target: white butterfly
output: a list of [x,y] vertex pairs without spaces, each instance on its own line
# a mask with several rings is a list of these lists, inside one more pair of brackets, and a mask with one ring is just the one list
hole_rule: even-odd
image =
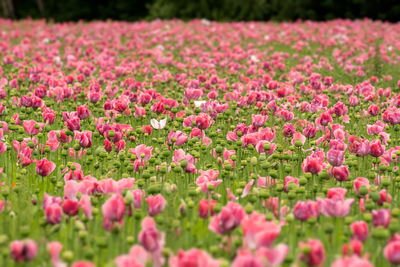
[[211,22],[208,20],[203,18],[201,21],[202,24],[207,26],[211,25]]
[[251,55],[250,59],[254,62],[257,63],[260,61],[255,55]]
[[155,120],[157,119],[152,119],[150,120],[151,126],[155,129],[161,129],[165,128],[167,120],[167,117],[159,121]]
[[199,101],[194,101],[195,108],[196,107],[201,107],[202,103],[203,104],[207,102],[204,100],[197,100]]

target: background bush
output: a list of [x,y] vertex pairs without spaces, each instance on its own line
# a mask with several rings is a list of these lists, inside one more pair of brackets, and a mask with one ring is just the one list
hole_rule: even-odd
[[392,21],[398,21],[400,17],[400,1],[396,0],[322,0],[318,1],[308,0],[182,0],[151,0],[147,1],[137,0],[69,0],[62,1],[56,0],[1,0],[1,14],[5,17],[20,19],[27,17],[53,19],[57,21],[94,20],[104,20],[108,19],[132,21],[142,19],[153,19],[157,18],[166,19],[178,18],[185,20],[196,18],[203,18],[220,21],[237,21],[266,20],[287,21],[300,19],[305,20],[326,20],[336,18],[347,18],[354,19],[367,17],[373,19]]

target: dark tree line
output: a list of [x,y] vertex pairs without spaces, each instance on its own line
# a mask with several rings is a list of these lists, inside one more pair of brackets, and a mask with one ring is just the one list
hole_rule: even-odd
[[110,19],[131,21],[156,18],[167,19],[177,18],[186,20],[196,18],[204,18],[212,20],[227,21],[272,20],[283,21],[300,19],[305,20],[326,20],[336,18],[347,18],[354,19],[367,17],[373,19],[385,20],[395,22],[400,20],[400,0],[394,0],[192,0],[99,0],[1,0],[1,16],[17,19],[21,19],[27,17],[53,19],[57,21],[94,20],[103,20]]

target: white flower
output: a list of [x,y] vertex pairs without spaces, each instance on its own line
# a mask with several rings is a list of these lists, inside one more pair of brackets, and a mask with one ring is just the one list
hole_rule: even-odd
[[159,121],[158,121],[155,119],[151,119],[150,122],[153,128],[156,129],[161,129],[165,128],[167,120],[167,117],[163,119]]

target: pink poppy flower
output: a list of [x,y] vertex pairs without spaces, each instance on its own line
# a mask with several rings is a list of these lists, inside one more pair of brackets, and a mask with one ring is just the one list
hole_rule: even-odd
[[26,132],[30,135],[37,135],[42,128],[43,128],[44,124],[42,123],[37,123],[36,121],[32,120],[24,120],[23,123],[23,127]]
[[252,249],[256,249],[262,247],[270,247],[278,236],[281,230],[280,226],[272,222],[265,220],[265,216],[254,211],[248,218],[244,218],[241,223],[242,228],[244,236],[245,245]]
[[341,166],[344,162],[344,151],[334,149],[330,149],[327,153],[327,159],[329,163],[333,166]]
[[299,141],[303,146],[306,140],[306,137],[299,132],[296,132],[293,136],[293,138],[291,142],[291,143],[294,147],[296,145],[296,141]]
[[373,267],[374,265],[366,259],[360,258],[360,257],[356,255],[352,255],[354,256],[340,258],[334,261],[332,265],[332,267],[346,267],[350,266],[369,267]]
[[63,246],[60,242],[54,241],[47,243],[47,248],[49,252],[51,259],[52,265],[56,267],[66,267],[67,265],[60,260],[59,255],[63,247]]
[[347,191],[345,188],[337,187],[331,187],[333,188],[329,188],[327,192],[327,198],[330,199],[335,199],[344,200],[346,195]]
[[65,121],[65,124],[70,131],[79,131],[81,126],[80,125],[80,119],[77,117],[73,118],[72,118]]
[[89,112],[88,107],[86,103],[85,105],[79,106],[76,108],[77,114],[78,117],[82,120],[83,120],[90,117],[91,115],[90,110]]
[[252,114],[252,125],[257,128],[263,127],[268,118],[268,116],[260,115],[261,114],[254,115],[256,114]]
[[317,202],[320,209],[321,214],[328,217],[345,217],[350,212],[351,206],[354,201],[354,199],[342,199],[336,198],[328,199],[330,198],[325,199],[319,198],[317,196]]
[[155,196],[150,196],[146,198],[146,202],[148,203],[148,214],[151,216],[155,216],[160,213],[164,210],[166,204],[166,200],[164,198],[161,194],[159,194]]
[[136,189],[132,191],[133,199],[133,204],[136,209],[138,209],[140,208],[142,204],[142,200],[145,194],[143,190],[139,189]]
[[70,266],[73,267],[96,267],[95,264],[91,263],[93,262],[83,261],[77,261],[79,262],[75,262]]
[[85,215],[88,219],[92,219],[92,212],[93,208],[92,207],[90,197],[89,195],[83,195],[79,201],[79,206],[82,210]]
[[390,263],[395,265],[400,264],[400,241],[391,241],[393,242],[389,242],[384,249],[384,251],[383,253],[385,257]]
[[350,226],[351,229],[353,234],[353,239],[356,239],[362,242],[366,241],[368,237],[368,224],[364,221],[357,221],[353,223]]
[[303,161],[302,166],[303,172],[308,172],[314,174],[319,174],[322,170],[325,167],[323,163],[325,157],[319,152],[314,152],[310,155]]
[[375,227],[380,226],[382,226],[386,228],[389,226],[391,215],[391,211],[388,209],[381,209],[379,210],[373,210],[372,213],[372,220],[373,224]]
[[222,208],[221,212],[216,216],[213,217],[209,225],[209,229],[214,232],[221,235],[227,234],[236,228],[246,216],[245,210],[241,206],[241,205],[233,202],[229,202],[226,206]]
[[199,202],[199,216],[204,219],[208,218],[210,214],[212,217],[214,214],[214,210],[213,210],[216,203],[216,200],[210,199],[212,200],[201,199]]
[[123,217],[125,213],[125,205],[124,200],[122,196],[118,194],[114,194],[102,205],[103,219],[103,228],[107,230],[112,230],[114,227],[114,223],[119,223],[122,227],[123,221]]
[[187,154],[181,149],[174,151],[174,155],[172,161],[177,164],[182,164],[183,162],[185,168],[186,172],[196,173],[197,172],[196,168],[194,164],[194,158],[192,155],[188,154]]
[[211,121],[210,116],[204,113],[200,113],[195,119],[195,122],[198,129],[204,130],[210,127],[211,125]]
[[37,249],[37,245],[33,240],[29,239],[26,239],[28,240],[16,240],[10,243],[11,252],[11,256],[15,261],[20,262],[24,262],[33,260],[36,257],[38,248]]
[[307,221],[310,217],[317,218],[319,215],[319,210],[318,203],[314,201],[310,200],[306,200],[308,201],[298,201],[295,205],[293,209],[293,212],[296,219],[303,221]]
[[380,157],[385,151],[385,146],[382,145],[380,140],[373,140],[370,144],[370,155],[374,157]]
[[261,258],[251,255],[251,253],[244,253],[242,252],[237,255],[232,263],[231,267],[249,267],[247,266],[256,267],[264,267],[264,262]]
[[358,195],[360,190],[361,187],[365,187],[369,190],[370,185],[369,184],[369,180],[367,178],[361,177],[359,177],[355,179],[353,185],[354,189],[357,193]]
[[156,227],[156,225],[152,217],[147,217],[143,219],[142,224],[142,229],[138,236],[139,241],[144,248],[149,252],[155,253],[160,251],[162,249],[164,242],[164,235],[159,233]]
[[304,253],[304,252],[300,254],[299,259],[303,261],[309,265],[310,266],[317,266],[322,265],[325,260],[326,256],[325,255],[325,250],[322,243],[319,240],[315,239],[310,239],[305,242],[300,242],[299,244],[300,250],[306,246],[310,248],[308,253]]
[[255,256],[261,259],[265,262],[265,260],[268,264],[268,266],[275,267],[273,266],[278,266],[282,265],[286,257],[289,252],[289,248],[287,245],[283,244],[278,244],[277,246],[273,248],[265,247],[261,247],[256,251]]
[[348,166],[342,166],[338,167],[334,167],[332,170],[332,174],[334,178],[338,181],[346,181],[348,179],[349,175]]
[[202,192],[207,193],[209,190],[208,186],[213,186],[214,190],[222,181],[221,179],[217,179],[219,172],[211,169],[210,170],[204,171],[200,170],[200,174],[201,174],[196,180],[196,185],[201,188]]
[[298,188],[299,186],[299,179],[295,177],[290,176],[286,176],[284,180],[284,186],[283,188],[285,192],[288,192],[288,187],[290,183],[291,183],[297,186]]
[[171,255],[169,261],[169,266],[174,267],[190,266],[193,267],[216,267],[220,266],[220,261],[212,258],[207,252],[194,248],[187,251],[179,250],[177,254],[177,256]]
[[41,160],[36,162],[36,173],[39,175],[44,177],[49,175],[54,171],[56,167],[55,163],[52,162],[47,160],[48,159],[44,158]]
[[184,144],[188,139],[187,135],[181,132],[182,131],[177,131],[175,132],[171,130],[167,138],[169,143],[173,143],[176,146],[180,146]]
[[82,132],[76,131],[74,133],[75,137],[74,138],[75,140],[79,140],[79,145],[84,148],[88,148],[92,146],[92,131],[91,131],[86,130]]
[[63,201],[62,208],[64,213],[70,216],[75,216],[79,211],[79,203],[77,201],[69,200],[71,199],[67,199]]

